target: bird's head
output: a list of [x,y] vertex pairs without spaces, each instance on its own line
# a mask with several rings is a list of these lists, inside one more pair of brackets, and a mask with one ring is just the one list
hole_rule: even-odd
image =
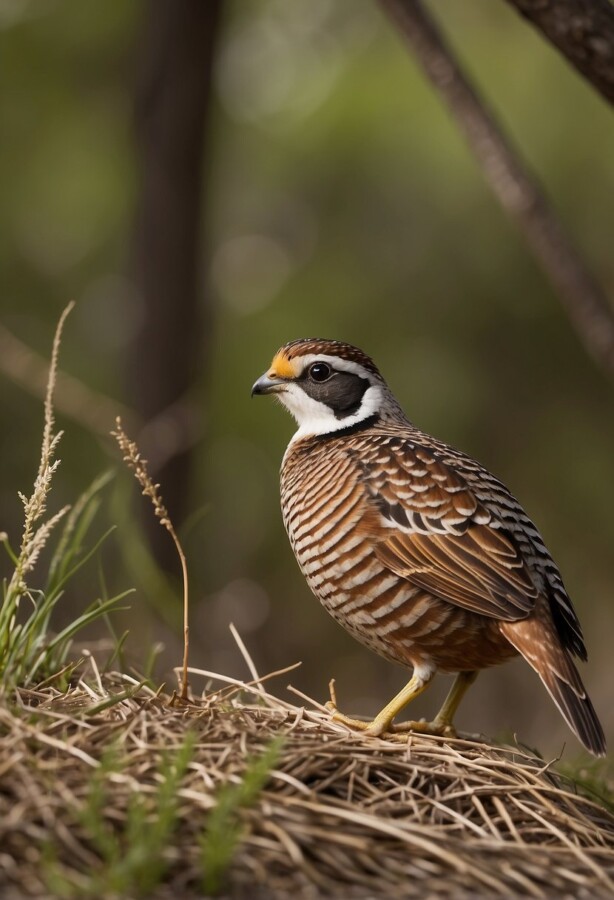
[[295,418],[299,426],[295,438],[329,434],[359,425],[364,422],[390,419],[406,421],[404,415],[372,360],[358,348],[339,341],[320,339],[299,339],[285,345],[275,354],[269,370],[257,380],[252,389],[252,395],[274,394]]

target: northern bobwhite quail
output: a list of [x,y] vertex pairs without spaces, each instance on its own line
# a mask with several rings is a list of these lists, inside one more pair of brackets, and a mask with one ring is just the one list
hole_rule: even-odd
[[284,522],[298,563],[309,585],[329,613],[360,642],[386,658],[414,669],[410,682],[369,724],[337,715],[346,724],[378,736],[389,730],[396,715],[427,686],[436,671],[459,674],[433,723],[409,722],[406,727],[427,733],[454,734],[452,720],[461,699],[480,669],[504,662],[520,653],[538,674],[565,720],[587,749],[597,756],[605,753],[604,732],[571,657],[587,658],[581,627],[558,570],[537,529],[507,488],[476,461],[419,430],[408,420],[372,360],[359,349],[339,341],[302,338],[285,345],[276,354],[269,370],[255,384],[251,394],[274,394],[296,419],[299,426],[285,453],[281,470],[281,502]]

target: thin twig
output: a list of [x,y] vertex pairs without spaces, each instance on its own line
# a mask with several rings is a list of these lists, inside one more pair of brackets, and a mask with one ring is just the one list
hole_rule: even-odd
[[516,219],[531,250],[556,289],[579,336],[588,352],[610,375],[614,375],[614,311],[605,292],[594,278],[567,234],[536,179],[473,86],[433,20],[418,0],[379,0],[380,5],[386,10],[406,39],[417,61],[440,94],[475,155],[486,178],[505,210]]
[[252,658],[247,648],[234,624],[230,622],[229,629],[244,659],[256,686],[259,687],[263,694],[265,693],[264,689],[262,686],[260,677]]
[[[264,682],[288,673],[295,670],[301,666],[301,661],[293,664],[272,672],[264,676],[259,676],[251,682],[245,682],[240,679],[235,678],[199,668],[189,667],[188,672],[194,675],[198,675],[225,683],[253,693],[258,693],[270,699],[271,695],[262,690]],[[276,699],[276,703],[280,704],[283,702]]]

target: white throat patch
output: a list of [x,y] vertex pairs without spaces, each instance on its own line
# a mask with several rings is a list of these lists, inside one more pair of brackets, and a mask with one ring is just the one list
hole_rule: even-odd
[[279,400],[293,416],[299,425],[298,429],[292,438],[291,443],[305,437],[322,435],[345,429],[363,421],[379,411],[384,399],[384,388],[378,384],[371,384],[364,394],[359,408],[354,414],[346,416],[340,419],[335,417],[334,412],[325,404],[315,400],[307,395],[298,384],[290,382],[276,395]]

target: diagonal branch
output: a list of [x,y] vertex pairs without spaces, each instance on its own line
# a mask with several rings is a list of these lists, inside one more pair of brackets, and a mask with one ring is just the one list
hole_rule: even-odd
[[614,5],[608,0],[533,0],[507,0],[518,12],[540,31],[593,86],[605,99],[614,105]]
[[416,59],[441,95],[475,155],[486,178],[505,210],[516,219],[530,248],[555,287],[575,328],[589,353],[610,375],[614,375],[614,311],[605,293],[593,277],[563,227],[538,183],[492,114],[481,100],[431,18],[418,0],[378,0],[405,36]]

